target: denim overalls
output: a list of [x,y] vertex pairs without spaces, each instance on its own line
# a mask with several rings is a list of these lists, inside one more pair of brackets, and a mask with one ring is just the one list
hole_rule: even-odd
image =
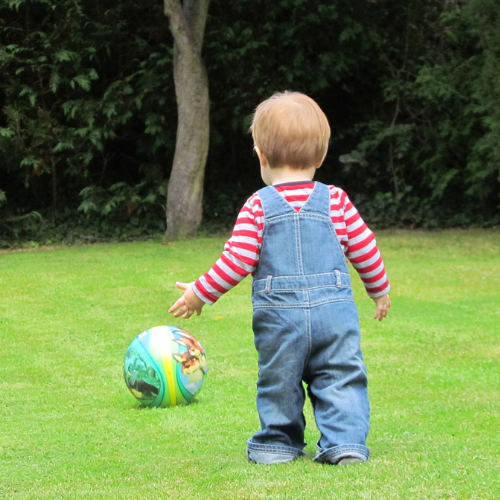
[[369,408],[366,370],[361,355],[359,320],[353,297],[346,261],[331,220],[329,188],[325,185],[317,182],[307,202],[298,213],[271,185],[258,191],[263,206],[265,221],[260,259],[252,284],[253,327],[259,365],[257,407],[262,427],[247,443],[248,460],[266,464],[289,461],[303,455],[305,420],[303,413],[305,397],[302,381],[307,384],[317,426],[321,434],[315,461],[334,464],[344,457],[351,456],[367,461],[370,452],[365,444],[369,428]]

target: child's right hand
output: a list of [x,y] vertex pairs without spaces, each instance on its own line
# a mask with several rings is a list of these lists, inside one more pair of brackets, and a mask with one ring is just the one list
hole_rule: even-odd
[[191,284],[187,283],[176,282],[176,286],[184,291],[184,294],[169,308],[168,312],[173,314],[174,317],[181,317],[188,320],[196,311],[198,317],[201,313],[202,307],[206,304],[193,292]]
[[376,305],[376,312],[374,318],[381,321],[387,316],[389,308],[391,307],[391,302],[389,297],[389,293],[379,297],[373,298]]

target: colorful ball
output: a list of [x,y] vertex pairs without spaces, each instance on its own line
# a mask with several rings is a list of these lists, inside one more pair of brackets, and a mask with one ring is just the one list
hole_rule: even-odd
[[187,404],[192,402],[202,385],[207,372],[207,360],[205,352],[199,342],[188,332],[174,326],[159,326],[147,330],[138,335],[132,342],[125,353],[124,364],[124,376],[127,386],[132,394],[145,406],[158,407],[166,407]]

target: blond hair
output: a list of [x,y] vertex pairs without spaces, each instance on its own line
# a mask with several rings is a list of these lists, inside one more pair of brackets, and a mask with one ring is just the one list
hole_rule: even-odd
[[296,169],[307,168],[322,162],[326,154],[330,135],[330,128],[326,116],[315,101],[302,93],[285,91],[281,93],[276,93],[257,107],[254,113],[250,130],[255,144],[265,155],[271,168],[275,168],[286,165]]

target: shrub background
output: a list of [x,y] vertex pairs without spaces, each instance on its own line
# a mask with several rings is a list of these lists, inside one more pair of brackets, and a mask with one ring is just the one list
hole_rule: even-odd
[[[230,224],[242,202],[260,183],[248,130],[248,119],[256,104],[277,90],[292,89],[307,93],[319,102],[331,122],[333,133],[329,153],[317,179],[345,187],[365,218],[373,226],[437,227],[499,224],[500,180],[500,5],[493,0],[448,1],[340,0],[334,3],[308,0],[253,1],[211,0],[203,53],[209,77],[211,101],[211,142],[205,180],[205,221],[210,227]],[[172,71],[172,41],[161,0],[145,3],[78,0],[3,0],[0,9],[0,238],[3,245],[30,238],[36,241],[142,237],[165,229],[164,215],[165,195],[175,145],[176,107]]]

